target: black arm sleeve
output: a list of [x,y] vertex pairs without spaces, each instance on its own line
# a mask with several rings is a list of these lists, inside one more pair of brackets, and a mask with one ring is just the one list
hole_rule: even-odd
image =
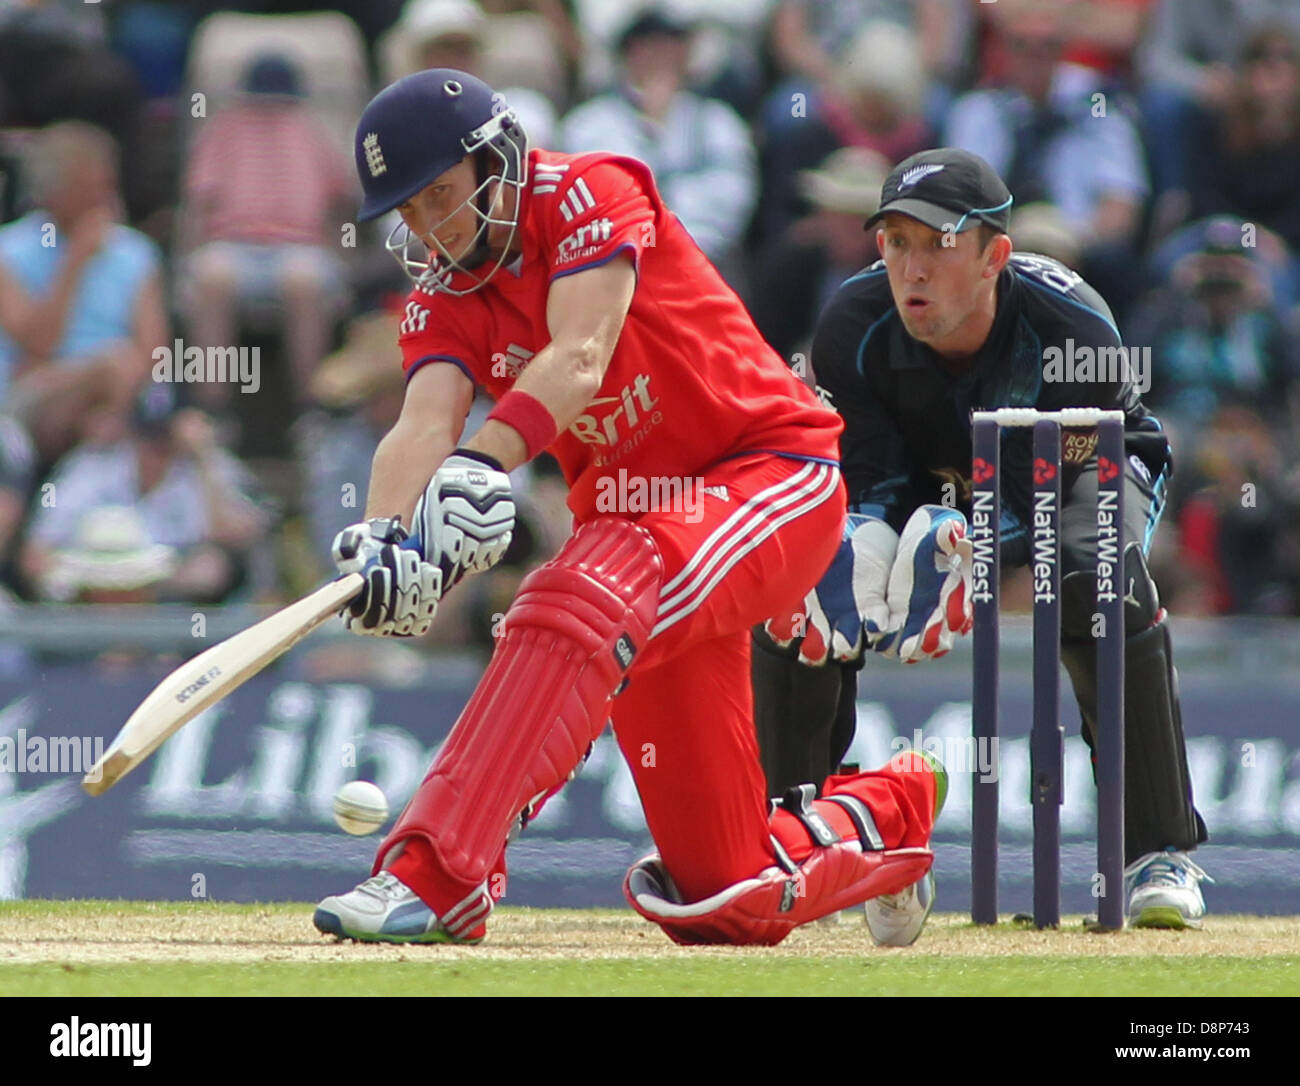
[[864,375],[860,363],[867,340],[880,317],[863,306],[853,290],[853,279],[839,289],[818,320],[812,346],[812,365],[820,395],[844,418],[845,428],[841,438],[841,465],[848,491],[850,511],[881,517],[899,532],[916,503],[910,494],[910,467],[901,433],[875,381]]

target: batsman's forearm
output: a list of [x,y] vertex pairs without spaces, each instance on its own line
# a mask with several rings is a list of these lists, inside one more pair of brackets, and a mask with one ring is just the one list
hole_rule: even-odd
[[595,336],[574,340],[554,340],[536,356],[514,387],[535,397],[545,405],[555,422],[557,432],[563,432],[587,409],[598,392],[617,340],[617,334],[604,338]]
[[455,448],[455,442],[450,433],[442,429],[422,429],[404,426],[399,422],[379,443],[373,458],[365,514],[365,518],[401,516],[403,525],[410,529],[414,507],[436,470]]
[[[597,344],[586,342],[575,345],[561,345],[553,342],[536,355],[525,374],[515,383],[515,388],[536,398],[546,409],[554,421],[557,434],[562,432],[586,410],[598,391],[610,355]],[[491,455],[508,473],[529,459],[523,439],[514,427],[490,418],[464,445],[468,449]]]
[[528,461],[526,445],[519,432],[512,427],[496,420],[489,419],[475,435],[465,443],[464,448],[490,456],[507,472],[512,471]]

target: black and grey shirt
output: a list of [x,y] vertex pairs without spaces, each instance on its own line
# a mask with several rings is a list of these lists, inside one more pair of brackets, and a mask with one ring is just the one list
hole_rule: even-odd
[[[1168,443],[1159,421],[1141,404],[1136,384],[1150,375],[1142,357],[1125,352],[1108,305],[1079,275],[1049,256],[1016,252],[998,279],[996,315],[989,336],[975,357],[951,363],[906,333],[892,297],[883,260],[844,282],[819,317],[812,348],[812,363],[819,389],[846,421],[840,453],[852,511],[880,516],[899,532],[915,507],[929,503],[956,506],[969,516],[972,408],[1029,407],[1051,410],[1075,406],[1125,410],[1127,450],[1145,466],[1155,484],[1173,470]],[[1026,525],[1030,523],[1032,430],[1003,430],[1003,562],[1015,564],[1028,558]],[[1094,458],[1096,431],[1066,431],[1063,437],[1063,501],[1083,466]]]

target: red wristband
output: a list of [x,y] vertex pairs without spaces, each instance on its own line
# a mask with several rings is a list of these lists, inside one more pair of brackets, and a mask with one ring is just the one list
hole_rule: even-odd
[[527,392],[512,389],[503,396],[488,416],[513,428],[520,434],[526,446],[527,456],[530,460],[554,441],[558,431],[553,416],[542,402]]

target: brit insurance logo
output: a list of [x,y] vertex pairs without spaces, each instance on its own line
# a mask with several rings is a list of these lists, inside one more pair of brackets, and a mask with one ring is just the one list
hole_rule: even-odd
[[651,394],[649,374],[639,374],[614,395],[598,397],[591,401],[587,412],[580,415],[569,428],[570,433],[585,444],[598,446],[593,463],[600,465],[611,463],[630,453],[646,438],[652,429],[663,421],[663,412],[657,408],[659,400]]
[[613,223],[610,218],[601,218],[581,226],[574,232],[559,242],[557,254],[557,263],[564,264],[583,258],[595,255],[599,250],[600,246],[609,241],[612,235]]

